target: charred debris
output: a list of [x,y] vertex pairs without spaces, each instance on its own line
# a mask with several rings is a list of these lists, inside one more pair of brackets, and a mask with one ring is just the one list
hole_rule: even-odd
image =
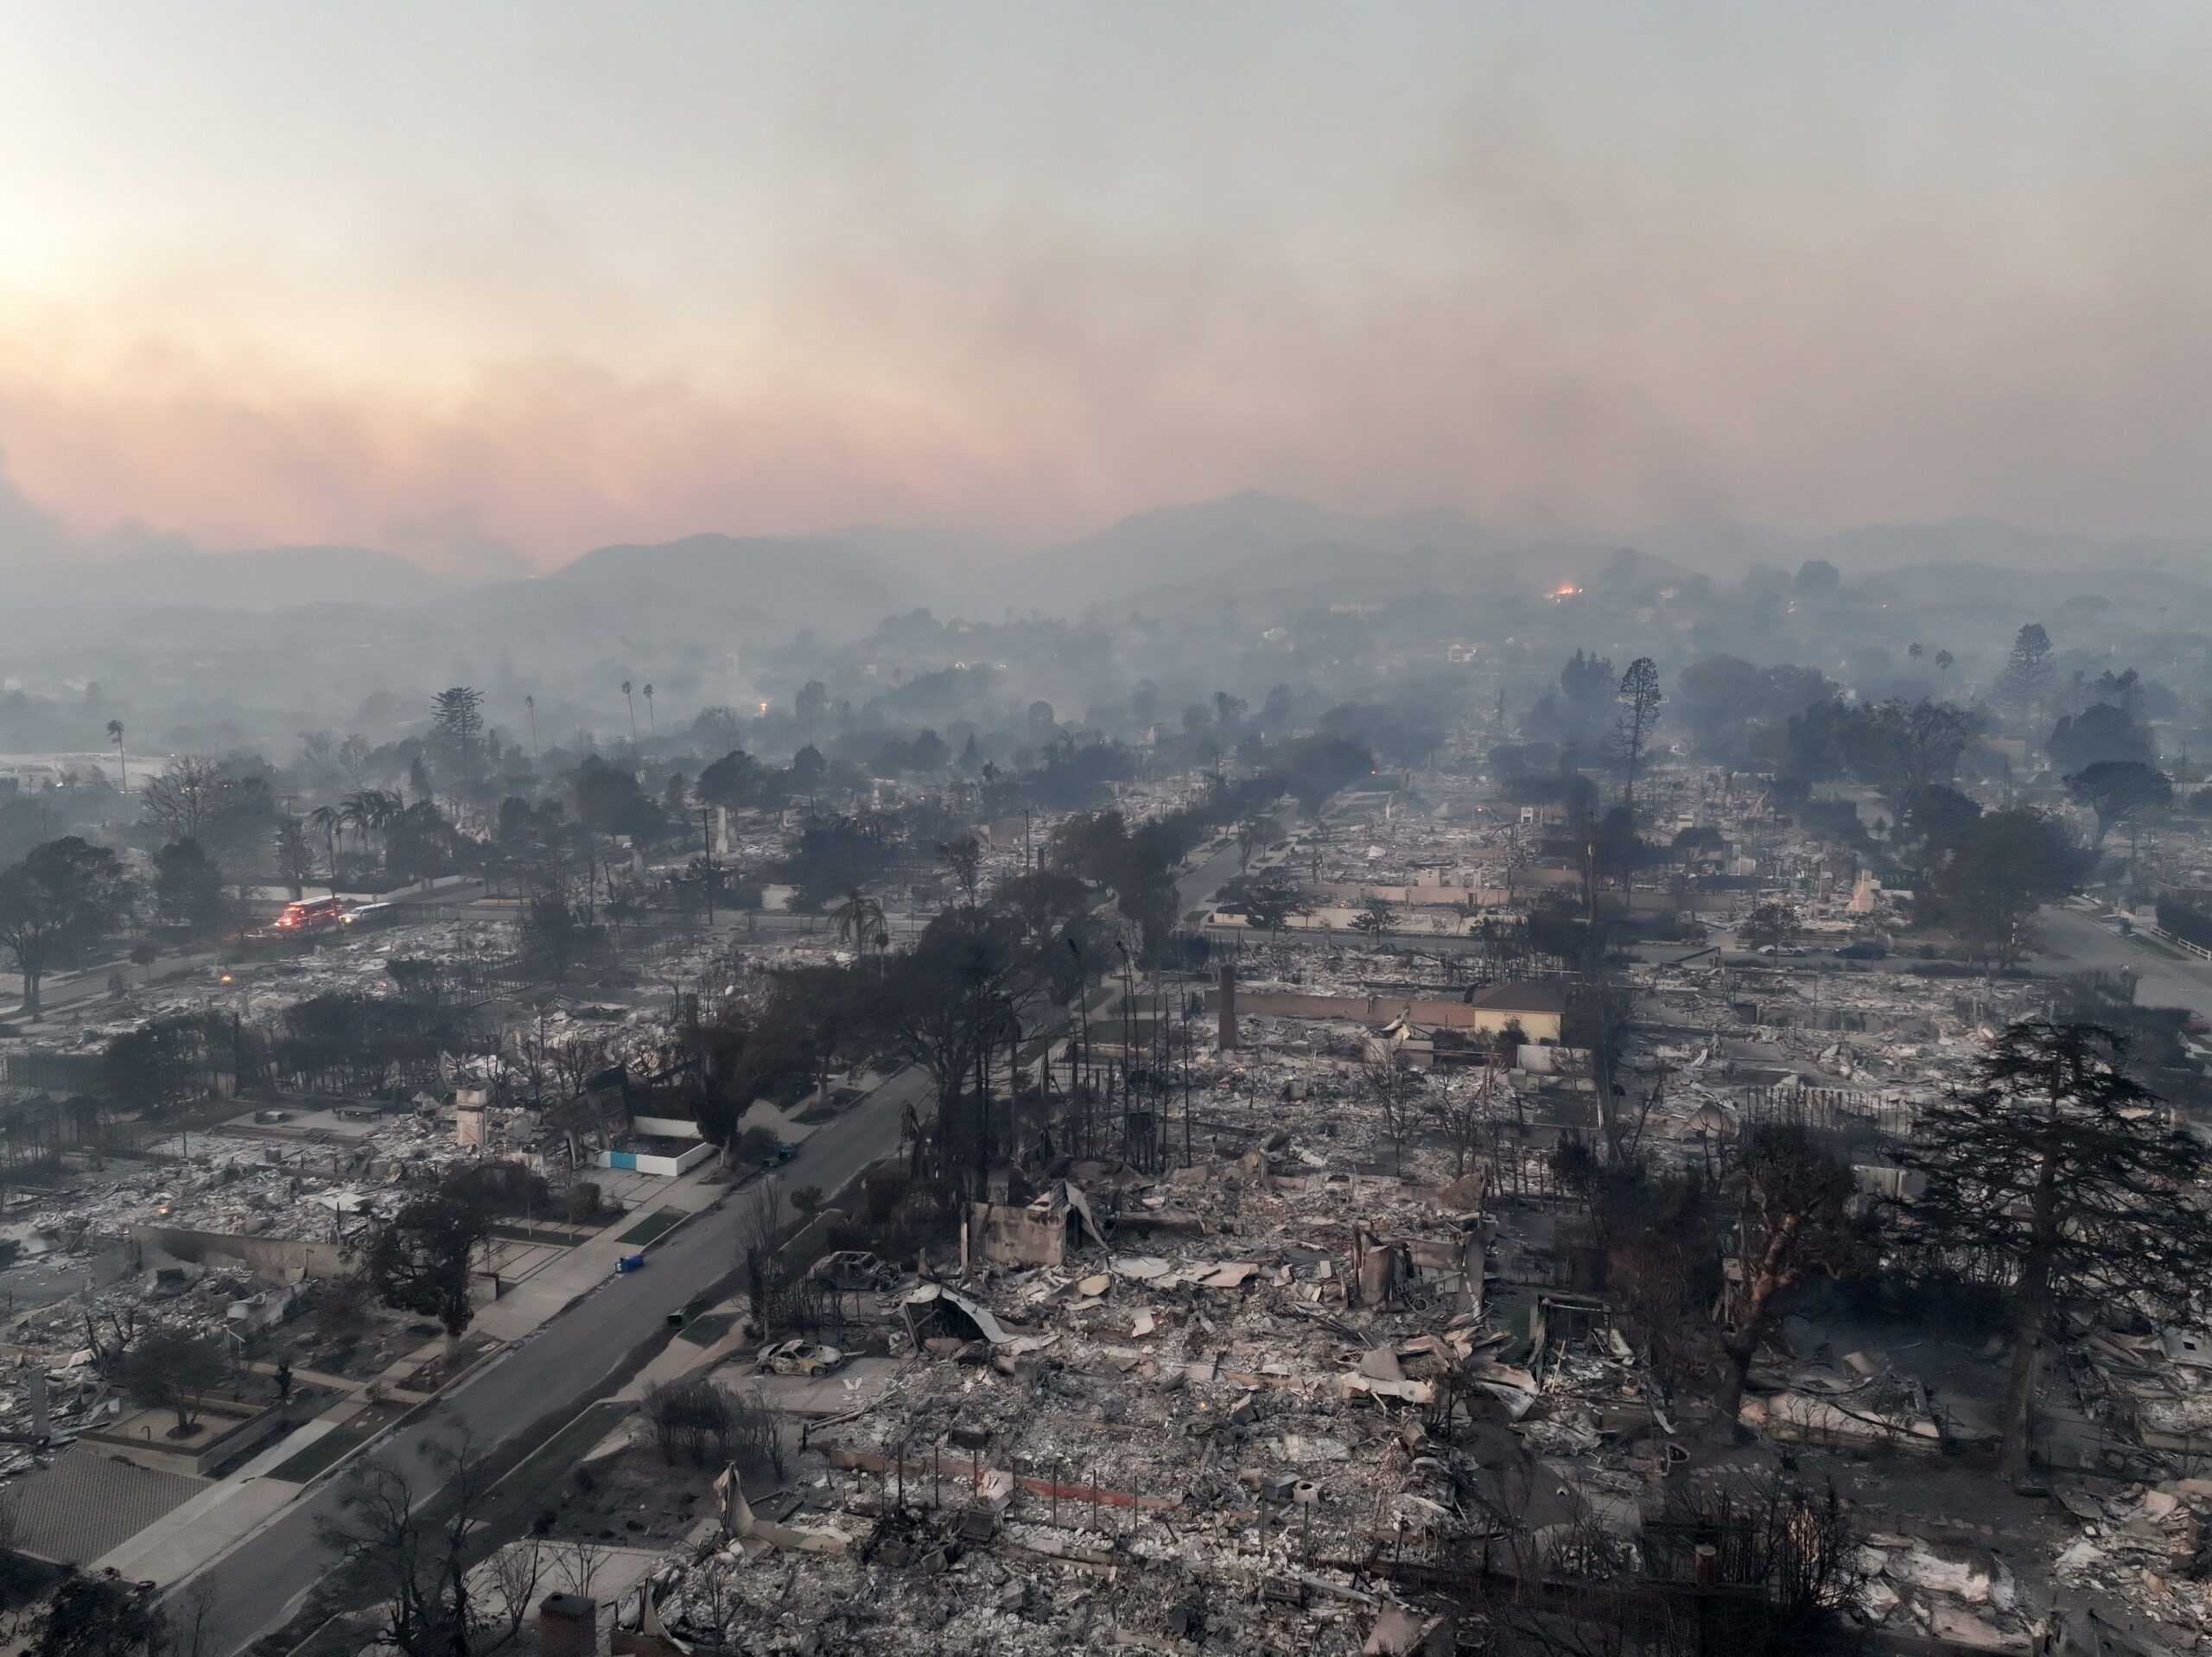
[[[989,818],[988,790],[835,817],[773,800],[702,809],[704,853],[644,845],[584,897],[479,878],[388,898],[360,930],[247,936],[4,1039],[3,1438],[12,1548],[48,1567],[129,1557],[129,1531],[89,1557],[53,1496],[93,1456],[200,1488],[238,1476],[315,1425],[357,1446],[528,1332],[510,1298],[603,1250],[609,1263],[719,1200],[737,1215],[729,1283],[522,1493],[489,1488],[446,1577],[477,1650],[829,1653],[1079,1649],[1567,1653],[2189,1650],[2212,1615],[2212,1334],[2207,1329],[2202,1020],[2140,1003],[2126,974],[2063,970],[2037,950],[2037,908],[2087,881],[2058,805],[1980,844],[1973,779],[1910,783],[1920,816],[1878,846],[1859,824],[1893,777],[1826,799],[1659,751],[1640,725],[1613,809],[1588,780],[1478,762],[1389,774],[1307,748],[1298,776],[1260,765],[1116,783],[1113,807]],[[796,1144],[857,1112],[895,1121],[896,1152],[802,1187],[776,1172]],[[2156,924],[2187,945],[2198,833],[2180,818],[2137,823],[2129,853],[2171,875]],[[2155,914],[2126,887],[2068,912],[2108,929]],[[353,1613],[359,1647],[417,1641],[372,1604]]]

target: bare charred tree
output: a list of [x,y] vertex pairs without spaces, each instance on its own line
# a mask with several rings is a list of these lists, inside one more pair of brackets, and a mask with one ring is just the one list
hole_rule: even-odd
[[[1866,1649],[1836,1614],[1850,1585],[1853,1540],[1836,1493],[1785,1474],[1726,1470],[1669,1482],[1665,1508],[1648,1517],[1638,1538],[1642,1571],[1630,1575],[1614,1541],[1592,1522],[1573,1488],[1539,1464],[1508,1464],[1474,1484],[1461,1481],[1461,1506],[1477,1516],[1486,1564],[1519,1585],[1482,1601],[1491,1649],[1509,1657],[1807,1657]],[[1533,1493],[1548,1483],[1554,1514],[1566,1496],[1569,1518],[1545,1527],[1541,1546],[1527,1520]]]
[[605,1040],[558,1033],[542,1011],[533,1023],[519,1026],[510,1034],[507,1044],[509,1059],[523,1075],[522,1089],[554,1128],[562,1133],[571,1171],[582,1165],[580,1140],[589,1139],[605,1146],[607,1121],[593,1096],[588,1083],[608,1069],[611,1052]]
[[1796,1123],[1762,1123],[1750,1127],[1728,1184],[1738,1205],[1719,1342],[1725,1359],[1721,1387],[1715,1400],[1718,1422],[1724,1429],[1735,1419],[1751,1362],[1787,1292],[1815,1275],[1842,1276],[1864,1258],[1867,1235],[1850,1212],[1856,1184],[1849,1165],[1815,1144],[1807,1128]]
[[481,1649],[495,1649],[519,1640],[537,1599],[537,1590],[545,1578],[550,1561],[544,1540],[528,1533],[499,1550],[487,1565],[488,1590],[486,1612],[494,1640]]
[[973,835],[963,835],[938,848],[939,852],[951,867],[956,882],[963,892],[967,908],[975,909],[978,900],[981,875],[982,848]]
[[589,1540],[576,1540],[556,1545],[552,1553],[551,1569],[565,1591],[583,1599],[592,1597],[594,1582],[608,1555],[608,1550]]
[[383,1637],[404,1657],[482,1657],[511,1643],[520,1632],[521,1619],[511,1620],[512,1596],[496,1580],[480,1602],[471,1535],[485,1516],[494,1480],[486,1459],[465,1433],[454,1441],[429,1440],[419,1448],[419,1466],[364,1457],[342,1481],[337,1515],[317,1521],[320,1538],[374,1593],[384,1607]]
[[1405,1139],[1412,1123],[1422,1081],[1418,1074],[1398,1067],[1393,1056],[1370,1060],[1364,1068],[1368,1091],[1376,1100],[1383,1130],[1393,1147],[1394,1171],[1402,1175]]
[[652,1385],[645,1394],[643,1407],[665,1463],[673,1467],[681,1457],[701,1468],[728,1460],[735,1413],[730,1400],[716,1385],[702,1376]]
[[2106,1303],[2130,1298],[2181,1310],[2212,1270],[2212,1224],[2200,1190],[2212,1163],[2202,1142],[2169,1121],[2157,1096],[2126,1074],[2126,1039],[2101,1025],[2029,1019],[2003,1030],[1977,1066],[1977,1082],[1928,1109],[1914,1143],[1897,1151],[1896,1161],[1926,1181],[1921,1195],[1904,1207],[1913,1240],[1952,1269],[1993,1274],[2009,1293],[2014,1345],[2003,1425],[2000,1474],[2016,1479],[2027,1472],[2031,1419],[2041,1353],[2054,1313],[2069,1299]]
[[1588,1205],[1592,1241],[1605,1254],[1608,1284],[1625,1335],[1647,1351],[1655,1374],[1670,1388],[1705,1383],[1712,1374],[1714,1333],[1708,1313],[1723,1285],[1713,1187],[1696,1171],[1656,1176],[1640,1162],[1605,1163],[1579,1134],[1563,1139],[1553,1155],[1553,1171],[1561,1184],[1584,1197]]
[[1748,1657],[1790,1657],[1853,1648],[1835,1615],[1850,1585],[1854,1541],[1841,1503],[1832,1485],[1815,1485],[1786,1473],[1744,1470],[1669,1482],[1667,1504],[1657,1526],[1646,1528],[1647,1574],[1693,1590],[1675,1594],[1645,1649],[1656,1654],[1728,1652]]
[[1460,1087],[1446,1082],[1441,1089],[1441,1097],[1429,1107],[1453,1152],[1455,1178],[1465,1176],[1490,1123],[1489,1108],[1483,1093],[1471,1087]]
[[[135,1345],[144,1325],[140,1308],[135,1304],[127,1303],[98,1316],[89,1307],[82,1312],[86,1349],[92,1352],[94,1367],[101,1374],[111,1374],[127,1351]],[[103,1317],[106,1328],[99,1326]]]
[[173,759],[163,771],[149,780],[142,790],[142,807],[146,816],[161,826],[168,841],[204,841],[216,822],[231,781],[219,763],[205,756],[185,755]]
[[214,1614],[218,1598],[213,1584],[204,1577],[196,1578],[162,1606],[163,1628],[160,1648],[162,1657],[212,1657],[215,1648]]
[[764,1343],[768,1340],[773,1312],[774,1284],[773,1258],[780,1222],[779,1183],[771,1175],[756,1184],[746,1198],[738,1218],[738,1243],[741,1264],[745,1274],[747,1295],[753,1317]]
[[742,1592],[732,1572],[710,1563],[694,1571],[686,1580],[678,1631],[696,1640],[709,1652],[737,1649],[736,1635],[760,1613]]

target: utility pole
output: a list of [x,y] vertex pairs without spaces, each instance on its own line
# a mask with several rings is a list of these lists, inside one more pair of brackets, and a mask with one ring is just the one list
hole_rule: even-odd
[[702,885],[704,888],[707,923],[710,929],[714,923],[714,892],[715,874],[711,828],[713,807],[703,804],[701,809],[702,833]]

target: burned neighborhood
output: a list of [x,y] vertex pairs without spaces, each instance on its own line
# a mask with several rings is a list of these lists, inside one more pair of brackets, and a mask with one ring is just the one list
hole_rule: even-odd
[[2181,7],[1429,7],[925,4],[87,4],[0,8],[0,1657],[2171,1657],[2212,1649],[2212,378],[2206,371],[2212,18]]
[[[276,768],[214,757],[17,776],[15,797],[76,813],[73,832],[29,845],[0,892],[22,1004],[0,1036],[5,1528],[22,1628],[141,1618],[152,1641],[280,1651],[931,1652],[1084,1648],[1558,1652],[2190,1649],[2212,1607],[2212,1325],[2206,1324],[2212,838],[2181,754],[2196,708],[2133,670],[2063,682],[2032,624],[1953,695],[1853,693],[1821,672],[1711,657],[1669,671],[1579,650],[1532,687],[1520,645],[1389,703],[1218,694],[1173,723],[1104,707],[1088,729],[1032,702],[913,736],[810,681],[789,709],[710,710],[665,737],[530,751],[464,686],[428,702],[418,736]],[[1620,559],[1574,594],[1524,600],[1523,635],[1638,625]],[[916,630],[891,623],[826,668],[857,688]],[[1414,672],[1413,622],[1361,672]]]

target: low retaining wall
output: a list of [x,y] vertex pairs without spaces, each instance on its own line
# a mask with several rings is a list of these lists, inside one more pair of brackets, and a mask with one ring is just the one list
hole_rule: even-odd
[[604,1168],[632,1171],[669,1178],[678,1177],[706,1161],[714,1154],[715,1147],[704,1142],[696,1142],[682,1152],[604,1151],[598,1153],[596,1165]]
[[165,1430],[172,1417],[167,1409],[138,1411],[113,1428],[81,1432],[78,1442],[90,1451],[145,1469],[204,1478],[226,1463],[235,1461],[296,1425],[285,1405],[244,1406],[225,1400],[203,1400],[199,1410],[203,1432],[182,1442],[168,1438]]
[[130,1241],[156,1248],[176,1258],[205,1265],[211,1255],[238,1260],[258,1275],[283,1280],[296,1280],[301,1277],[337,1278],[347,1275],[358,1268],[359,1260],[346,1247],[336,1243],[139,1225],[130,1228]]
[[632,1116],[632,1132],[645,1137],[680,1140],[696,1140],[702,1137],[697,1124],[691,1120],[640,1114]]
[[[1398,996],[1363,997],[1252,991],[1239,987],[1236,993],[1236,1011],[1240,1014],[1331,1021],[1341,1020],[1378,1026],[1402,1019],[1417,1026],[1495,1032],[1515,1022],[1535,1042],[1559,1040],[1562,1017],[1558,1012],[1473,1005],[1464,1001]],[[1218,990],[1207,991],[1209,1010],[1218,1005]]]

